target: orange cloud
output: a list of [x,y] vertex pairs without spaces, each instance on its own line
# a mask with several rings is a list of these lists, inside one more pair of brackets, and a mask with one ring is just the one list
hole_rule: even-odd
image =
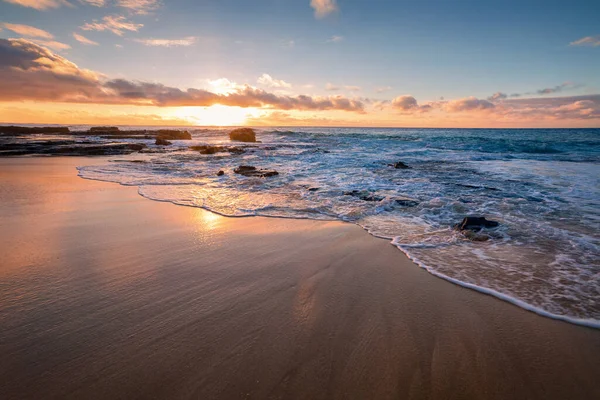
[[27,7],[33,8],[39,10],[46,10],[52,8],[58,8],[64,5],[71,6],[69,2],[65,0],[3,0],[6,2]]
[[0,97],[1,101],[29,100],[83,103],[151,105],[164,107],[187,106],[209,106],[217,104],[247,108],[252,107],[285,110],[342,110],[362,113],[365,109],[363,103],[357,100],[348,99],[341,96],[317,97],[302,95],[296,96],[278,95],[248,86],[239,87],[230,93],[222,94],[213,93],[206,90],[192,88],[184,90],[155,83],[132,81],[121,79],[106,80],[99,74],[89,70],[81,69],[66,59],[32,42],[22,39],[0,39],[0,83],[3,88]]
[[5,23],[2,26],[6,29],[23,36],[39,38],[46,39],[53,39],[53,35],[46,31],[32,26],[26,25]]
[[82,35],[79,34],[74,32],[73,35],[74,38],[79,42],[83,44],[90,45],[98,45],[98,43],[87,38]]
[[82,30],[89,31],[108,31],[113,33],[121,37],[125,32],[125,31],[136,32],[145,25],[139,24],[127,21],[126,16],[105,16],[101,21],[95,20],[91,23],[87,23],[80,27]]
[[337,5],[336,0],[311,0],[310,5],[315,11],[315,18],[323,18],[332,13],[338,10],[338,6]]

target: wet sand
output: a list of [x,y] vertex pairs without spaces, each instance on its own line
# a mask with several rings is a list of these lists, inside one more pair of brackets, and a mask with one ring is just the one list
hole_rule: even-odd
[[132,399],[137,398],[252,399],[583,399],[600,398],[600,331],[545,318],[486,295],[438,279],[411,263],[398,249],[350,224],[299,220],[256,218],[233,219],[221,217],[203,210],[150,201],[139,196],[135,188],[77,178],[75,166],[101,161],[87,158],[20,158],[0,161],[0,399]]

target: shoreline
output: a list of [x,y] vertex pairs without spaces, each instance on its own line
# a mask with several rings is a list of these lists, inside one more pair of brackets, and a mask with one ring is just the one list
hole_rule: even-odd
[[366,228],[355,222],[345,221],[338,219],[319,219],[295,217],[260,215],[247,215],[239,216],[223,214],[205,207],[178,203],[174,201],[156,199],[143,195],[139,190],[139,186],[135,185],[127,185],[107,180],[89,178],[82,176],[77,168],[79,178],[92,181],[96,181],[115,184],[126,187],[135,187],[139,195],[143,198],[152,201],[167,203],[178,206],[198,208],[225,218],[276,218],[294,220],[306,220],[326,222],[337,222],[354,225],[360,228],[372,237],[386,241],[400,251],[416,267],[424,270],[433,276],[458,286],[472,290],[482,294],[490,296],[515,306],[543,317],[565,322],[575,325],[593,329],[600,329],[600,320],[578,318],[566,315],[556,314],[530,304],[525,301],[507,294],[495,290],[457,279],[436,271],[432,268],[413,256],[406,250],[396,243],[394,238],[379,236],[371,232]]
[[5,283],[0,292],[8,301],[0,306],[0,321],[8,325],[0,343],[0,385],[16,397],[44,393],[49,397],[102,397],[120,395],[183,398],[202,396],[272,398],[391,397],[428,398],[590,398],[600,394],[595,376],[600,372],[600,335],[593,329],[543,317],[503,301],[445,281],[417,267],[406,256],[358,226],[341,222],[271,218],[229,218],[195,207],[178,207],[147,199],[125,186],[77,177],[74,165],[99,162],[98,158],[16,158],[0,160],[0,238],[9,251],[0,272]]

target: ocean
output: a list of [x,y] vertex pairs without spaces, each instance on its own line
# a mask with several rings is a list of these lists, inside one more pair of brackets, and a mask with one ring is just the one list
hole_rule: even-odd
[[[542,315],[592,327],[600,328],[600,129],[386,129],[364,128],[259,128],[256,133],[261,143],[251,144],[244,154],[217,153],[205,155],[187,148],[193,144],[232,145],[227,136],[229,128],[190,128],[193,141],[177,141],[164,152],[116,156],[108,163],[79,168],[79,175],[84,178],[137,186],[140,194],[149,199],[202,208],[229,217],[256,216],[344,221],[360,225],[372,235],[387,239],[417,264],[436,276],[495,296]],[[483,230],[489,241],[472,242],[452,227],[471,214],[500,222],[500,227]],[[278,170],[279,176],[265,178],[248,178],[232,172],[240,164]],[[400,161],[410,168],[397,169],[389,165]],[[148,148],[157,148],[148,139]]]

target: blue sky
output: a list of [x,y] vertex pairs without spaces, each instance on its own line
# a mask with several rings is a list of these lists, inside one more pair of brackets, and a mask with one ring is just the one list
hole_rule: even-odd
[[[92,3],[106,3],[103,8],[83,4],[86,0],[67,0],[74,6],[59,5],[66,0],[43,0],[56,3],[57,7],[41,10],[13,3],[26,3],[32,0],[0,0],[0,22],[32,26],[54,34],[54,40],[72,46],[57,53],[80,66],[114,78],[158,82],[179,88],[206,87],[206,81],[223,78],[242,84],[256,85],[258,77],[266,73],[275,78],[293,84],[295,94],[357,96],[389,101],[400,95],[413,95],[420,103],[469,97],[486,98],[496,92],[538,95],[536,91],[568,83],[560,93],[569,96],[598,94],[600,89],[600,46],[569,44],[586,37],[596,38],[600,33],[600,1],[459,1],[321,0],[335,5],[337,10],[317,19],[309,0],[161,0],[157,7],[144,14],[115,5],[119,0],[87,0]],[[125,31],[122,36],[106,31],[82,30],[81,26],[106,16],[123,16],[127,22],[143,25],[135,31]],[[150,46],[138,41],[149,39],[180,39],[194,37],[193,46]],[[95,46],[81,44],[72,37],[74,31],[99,44]],[[21,36],[5,28],[0,33],[0,37],[16,38]],[[120,0],[134,2],[153,0]]]

